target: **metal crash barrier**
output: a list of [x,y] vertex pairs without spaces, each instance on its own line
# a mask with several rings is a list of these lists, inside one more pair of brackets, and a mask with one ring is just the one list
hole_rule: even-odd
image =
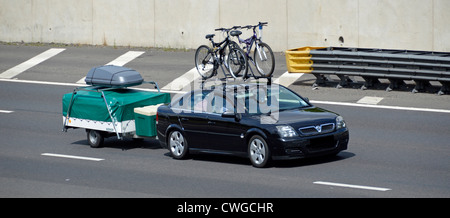
[[413,80],[415,83],[415,87],[412,92],[417,92],[422,91],[431,86],[430,81],[436,81],[442,84],[437,94],[441,95],[450,91],[450,53],[440,52],[405,50],[371,49],[361,48],[331,47],[305,47],[288,50],[286,52],[286,60],[289,73],[311,73],[317,78],[314,86],[321,85],[328,81],[330,75],[336,75],[340,80],[338,88],[348,85],[353,80],[349,77],[358,76],[363,78],[365,82],[361,88],[366,89],[380,83],[379,79],[388,79],[390,83],[386,90],[390,91],[404,85],[404,80]]

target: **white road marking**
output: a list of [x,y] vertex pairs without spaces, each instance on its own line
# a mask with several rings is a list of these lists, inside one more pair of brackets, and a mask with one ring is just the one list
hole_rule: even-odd
[[52,48],[48,50],[24,62],[0,74],[0,78],[10,79],[35,66],[52,57],[56,55],[65,50],[64,48]]
[[315,184],[331,186],[344,187],[348,188],[361,189],[377,191],[388,191],[392,189],[387,188],[375,187],[367,186],[355,185],[339,183],[325,182],[321,181],[312,182]]
[[380,101],[384,99],[385,98],[377,97],[366,96],[357,101],[358,104],[364,104],[377,105]]
[[133,60],[141,55],[145,53],[146,52],[140,51],[128,51],[128,52],[120,56],[114,60],[106,64],[107,65],[123,66],[129,62]]
[[[338,105],[343,106],[364,107],[368,108],[387,109],[397,110],[416,111],[428,112],[443,113],[450,113],[450,110],[446,109],[419,108],[411,107],[390,106],[380,105],[376,105],[360,104],[354,103],[340,102],[324,101],[310,100],[311,103],[315,104],[319,104]],[[53,85],[66,86],[85,86],[85,84],[69,83],[52,82],[40,81],[25,80],[7,79],[0,79],[0,81],[9,82],[23,83],[34,84]],[[169,93],[176,93],[181,94],[186,93],[185,91],[163,90],[160,92]],[[137,88],[135,89],[150,91],[158,91],[155,89],[151,89]]]
[[79,156],[67,155],[59,154],[47,153],[43,153],[40,155],[44,156],[59,157],[63,158],[76,159],[84,160],[95,161],[100,161],[104,160],[104,159],[88,157]]
[[0,110],[0,113],[12,113],[15,111],[2,110]]
[[21,83],[32,84],[50,85],[67,86],[86,86],[86,84],[72,83],[53,82],[43,81],[25,80],[13,79],[1,79],[0,77],[0,81],[11,82]]
[[193,68],[181,76],[177,78],[162,88],[163,89],[167,90],[171,90],[180,91],[181,90],[192,82],[200,77],[199,73],[198,73],[196,68],[195,67]]
[[385,109],[397,110],[416,111],[429,112],[446,113],[450,113],[450,110],[442,109],[421,108],[409,107],[393,106],[377,105],[361,104],[355,103],[339,102],[325,101],[321,101],[311,100],[310,102],[314,104],[319,104],[338,105],[343,106],[362,107],[370,108]]
[[298,79],[305,74],[303,73],[290,73],[287,71],[279,77],[274,80],[273,83],[276,83],[287,87],[292,84]]
[[[140,51],[129,51],[124,54],[120,56],[114,60],[104,65],[112,65],[119,66],[123,66],[141,55],[145,53],[146,52]],[[78,81],[76,83],[85,84],[85,77],[84,77]]]

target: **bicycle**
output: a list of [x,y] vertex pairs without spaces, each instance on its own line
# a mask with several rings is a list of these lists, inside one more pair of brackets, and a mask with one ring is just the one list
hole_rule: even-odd
[[246,70],[248,68],[248,64],[247,57],[244,52],[241,48],[235,46],[231,46],[233,41],[230,38],[230,36],[239,36],[243,32],[236,30],[222,28],[220,28],[215,31],[221,31],[227,34],[224,40],[218,43],[214,42],[214,38],[215,34],[209,34],[204,37],[211,41],[212,47],[206,45],[202,45],[197,48],[195,55],[195,64],[198,72],[202,77],[204,79],[208,79],[217,74],[217,70],[220,66],[226,78],[228,77],[224,70],[222,65],[224,64],[227,70],[233,78],[237,79],[236,75],[238,75],[242,69]]
[[[243,27],[235,26],[230,29],[244,29],[244,28],[253,30],[253,35],[246,39],[241,39],[238,34],[237,37],[240,44],[245,44],[242,48],[245,52],[247,59],[251,61],[256,68],[258,72],[261,76],[259,77],[255,76],[252,69],[250,69],[254,78],[266,78],[270,77],[273,73],[275,65],[275,61],[273,52],[269,45],[263,42],[262,41],[262,32],[263,26],[267,26],[268,22],[259,22],[258,25],[248,25]],[[252,50],[253,45],[255,45],[254,54],[253,52],[253,59],[250,54]],[[244,78],[248,78],[247,71],[247,69],[244,75]],[[256,32],[256,26],[259,30],[259,38]]]

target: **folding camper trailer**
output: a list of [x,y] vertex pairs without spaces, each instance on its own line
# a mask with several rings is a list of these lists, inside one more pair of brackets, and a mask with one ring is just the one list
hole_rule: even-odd
[[[118,139],[122,139],[126,137],[140,138],[145,137],[156,137],[156,123],[155,118],[158,105],[170,102],[170,93],[161,93],[156,82],[145,82],[137,71],[128,68],[110,65],[95,67],[90,70],[87,75],[85,81],[90,86],[77,88],[71,93],[65,94],[62,99],[63,125],[63,132],[70,128],[82,128],[86,129],[87,139],[91,147],[100,147],[106,137],[116,135]],[[140,85],[144,83],[154,84],[157,92],[133,89],[128,87]]]

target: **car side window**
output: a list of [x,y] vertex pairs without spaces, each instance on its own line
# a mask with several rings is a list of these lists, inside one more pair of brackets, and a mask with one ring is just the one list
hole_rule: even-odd
[[212,111],[210,112],[217,114],[221,114],[227,111],[234,111],[234,106],[232,102],[228,99],[223,97],[224,96],[218,95],[216,94],[212,100]]

